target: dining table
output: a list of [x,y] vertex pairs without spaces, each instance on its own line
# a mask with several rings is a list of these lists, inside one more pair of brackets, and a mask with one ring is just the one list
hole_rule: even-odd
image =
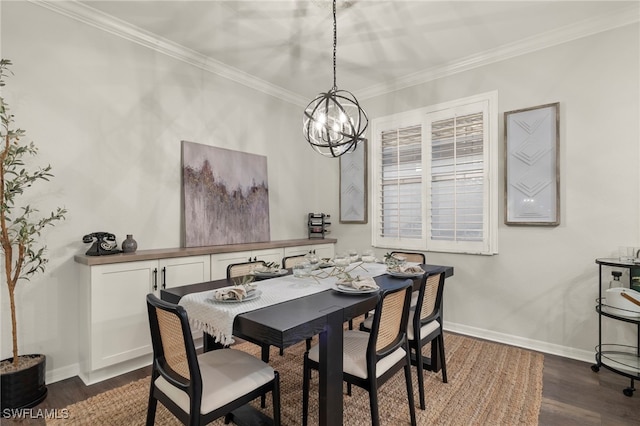
[[[283,349],[318,335],[320,369],[318,373],[318,417],[320,425],[343,425],[343,390],[342,385],[343,357],[343,331],[345,323],[375,308],[378,298],[378,292],[357,294],[338,290],[337,283],[339,273],[329,267],[310,272],[312,276],[302,277],[293,277],[288,269],[283,275],[257,281],[263,299],[281,300],[274,303],[234,303],[234,315],[230,323],[213,327],[206,323],[209,313],[228,308],[229,304],[217,303],[214,299],[214,291],[238,284],[232,279],[223,279],[164,289],[160,293],[162,300],[183,305],[193,325],[204,331],[203,338],[203,350],[208,351],[227,346],[235,337],[265,346],[273,346]],[[409,279],[413,281],[414,290],[418,289],[421,281],[418,276],[406,276],[387,273],[385,264],[356,262],[338,271],[346,271],[351,275],[371,277],[381,290],[397,286]],[[239,425],[270,424],[270,419],[255,410],[249,408],[233,412],[233,422]],[[441,367],[437,346],[432,344],[431,357],[423,357],[424,368],[438,372]],[[445,273],[445,278],[453,276],[453,266],[423,264],[419,266],[427,273]],[[284,294],[288,297],[280,298],[272,294]],[[205,305],[211,312],[202,310]],[[309,291],[298,291],[306,287]]]

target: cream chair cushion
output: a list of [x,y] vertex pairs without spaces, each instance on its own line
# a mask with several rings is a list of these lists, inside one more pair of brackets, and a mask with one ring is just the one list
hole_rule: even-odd
[[[344,332],[343,365],[344,372],[363,379],[367,378],[367,371],[366,352],[369,339],[369,333],[357,330],[347,330]],[[405,349],[399,348],[379,361],[376,367],[376,376],[378,377],[400,361],[406,354]],[[319,350],[317,345],[311,348],[309,352],[309,359],[319,363]]]
[[413,291],[412,294],[410,305],[411,308],[413,308],[416,306],[418,298],[419,292],[420,291]]
[[[424,325],[420,329],[420,336],[422,337],[426,336],[432,332],[440,327],[438,320],[434,320]],[[413,322],[415,311],[414,309],[410,309],[407,330],[407,339],[410,341],[415,339],[414,331]]]
[[[274,376],[274,371],[272,367],[258,359],[244,352],[233,349],[220,349],[211,351],[198,355],[203,385],[201,409],[202,414],[208,413],[273,380]],[[190,413],[189,396],[171,384],[161,376],[155,380],[156,387],[171,399],[183,410]]]

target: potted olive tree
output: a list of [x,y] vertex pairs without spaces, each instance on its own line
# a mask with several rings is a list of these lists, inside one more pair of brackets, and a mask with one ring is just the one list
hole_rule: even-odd
[[[14,126],[14,119],[4,98],[0,94],[0,115],[1,119],[0,136],[1,143],[0,152],[0,244],[4,259],[3,263],[10,304],[12,332],[13,356],[0,362],[1,393],[0,397],[2,409],[33,407],[46,397],[47,389],[45,383],[45,365],[46,359],[44,354],[18,355],[17,321],[15,293],[17,284],[44,270],[47,262],[45,247],[38,244],[38,239],[45,228],[64,218],[67,209],[58,208],[47,216],[36,218],[38,210],[28,204],[20,203],[20,199],[26,189],[38,181],[47,181],[52,177],[50,165],[31,172],[25,164],[25,156],[34,156],[38,151],[33,142],[27,143],[21,142],[26,132]],[[12,61],[0,59],[0,87],[5,85],[4,79],[10,74],[9,67]]]

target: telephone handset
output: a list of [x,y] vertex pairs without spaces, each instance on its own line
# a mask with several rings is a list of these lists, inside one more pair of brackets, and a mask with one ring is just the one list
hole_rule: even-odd
[[122,253],[117,247],[116,238],[114,234],[103,232],[96,232],[83,236],[83,242],[88,243],[94,243],[85,254],[89,256],[98,256]]

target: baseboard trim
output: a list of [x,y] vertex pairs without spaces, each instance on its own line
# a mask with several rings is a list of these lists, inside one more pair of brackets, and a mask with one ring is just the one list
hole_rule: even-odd
[[519,347],[544,353],[554,355],[586,362],[595,362],[595,351],[587,351],[569,347],[507,334],[445,321],[443,325],[444,330],[468,336]]
[[47,371],[46,370],[45,377],[46,384],[53,383],[73,377],[79,375],[80,370],[79,363],[74,364],[55,369]]
[[[132,360],[99,370],[95,372],[85,373],[81,373],[80,365],[77,363],[59,368],[46,371],[45,376],[45,382],[49,384],[64,380],[78,375],[84,383],[88,385],[131,371],[135,369],[144,367],[151,364],[151,360],[150,355],[138,359]],[[194,344],[197,350],[202,349],[202,337],[194,337]]]

